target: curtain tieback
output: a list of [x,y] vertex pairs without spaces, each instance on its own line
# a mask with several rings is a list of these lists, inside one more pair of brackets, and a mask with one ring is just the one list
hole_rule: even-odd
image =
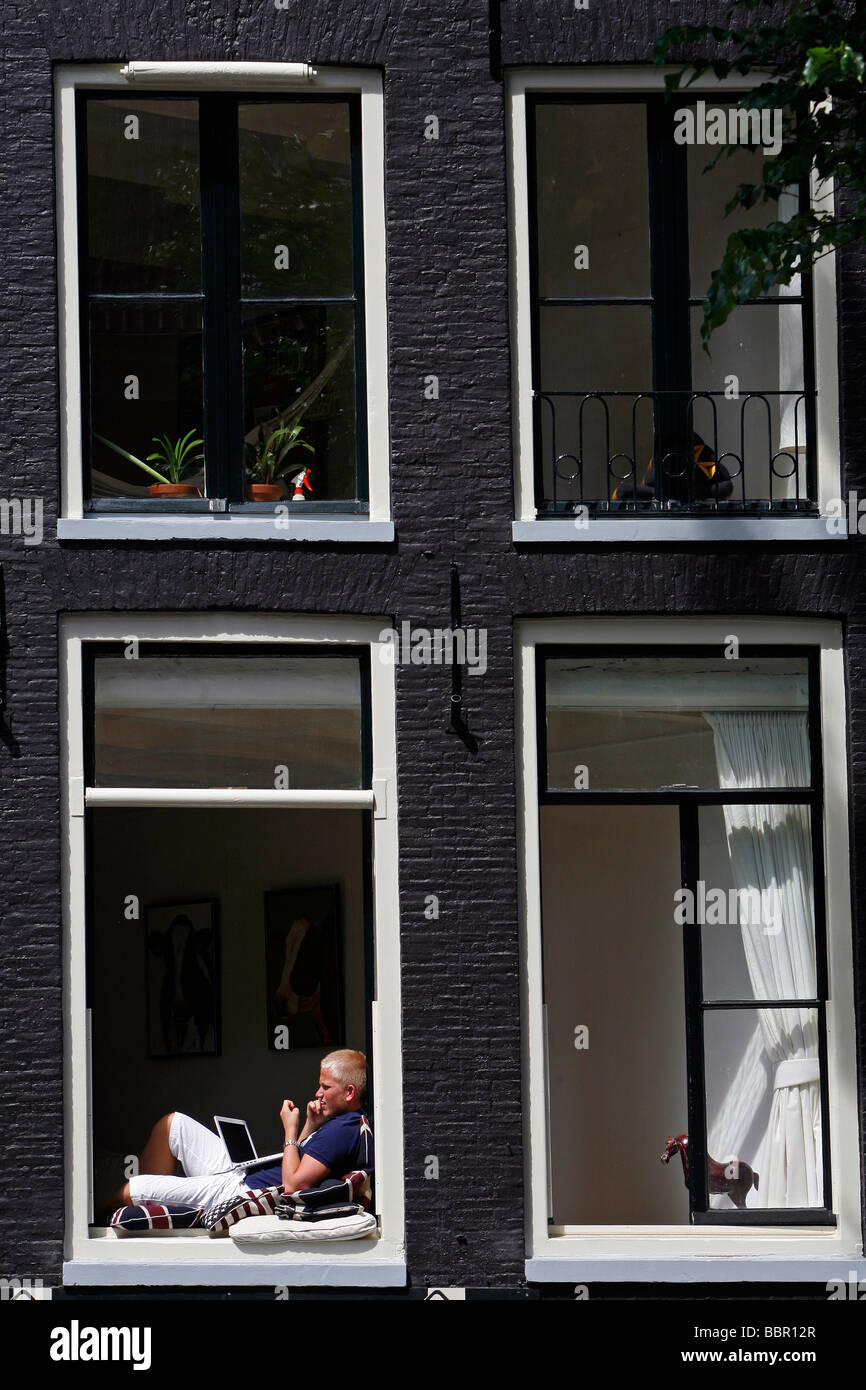
[[773,1086],[774,1090],[816,1082],[820,1080],[819,1063],[818,1058],[797,1058],[783,1061],[776,1066]]

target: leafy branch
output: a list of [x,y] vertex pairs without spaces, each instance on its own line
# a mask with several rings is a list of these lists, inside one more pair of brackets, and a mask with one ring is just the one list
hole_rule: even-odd
[[[783,192],[815,176],[819,193],[832,182],[837,198],[835,206],[821,196],[785,221],[773,221],[763,227],[731,231],[720,266],[714,271],[703,303],[702,340],[706,351],[713,332],[724,323],[736,306],[779,285],[787,285],[823,253],[866,240],[866,104],[863,87],[866,70],[866,0],[839,5],[838,0],[785,0],[782,10],[771,0],[734,0],[725,15],[725,25],[681,24],[669,27],[655,43],[655,63],[667,63],[672,49],[696,49],[679,58],[685,65],[664,78],[669,99],[709,71],[719,79],[752,74],[757,79],[754,89],[737,102],[740,108],[782,110],[782,147],[778,154],[763,160],[760,182],[740,184],[727,205],[726,214],[777,202]],[[734,155],[738,146],[726,146],[717,158]],[[768,12],[774,23],[757,22],[761,10]]]

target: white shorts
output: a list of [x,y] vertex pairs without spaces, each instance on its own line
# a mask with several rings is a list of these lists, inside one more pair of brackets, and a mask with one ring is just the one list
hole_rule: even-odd
[[228,1158],[225,1146],[217,1134],[182,1112],[175,1112],[169,1132],[169,1148],[182,1165],[186,1176],[139,1174],[128,1180],[131,1202],[135,1204],[147,1200],[206,1208],[236,1196],[245,1197],[248,1191],[243,1174],[227,1168]]

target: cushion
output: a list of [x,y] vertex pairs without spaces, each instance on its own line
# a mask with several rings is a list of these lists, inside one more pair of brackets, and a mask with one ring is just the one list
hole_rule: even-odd
[[147,1201],[134,1205],[127,1205],[115,1211],[109,1224],[117,1236],[142,1235],[163,1235],[200,1226],[202,1213],[199,1208],[178,1204],[166,1204],[153,1201]]
[[271,1215],[276,1211],[278,1199],[282,1193],[282,1187],[276,1186],[248,1193],[246,1197],[237,1197],[209,1208],[203,1212],[201,1223],[208,1230],[210,1235],[215,1237],[227,1235],[232,1226],[244,1219]]
[[315,1222],[326,1221],[353,1216],[364,1210],[359,1203],[335,1203],[314,1208],[305,1208],[280,1205],[277,1211],[277,1215],[281,1220]]
[[377,1219],[372,1213],[361,1212],[355,1215],[331,1221],[299,1222],[282,1220],[278,1216],[254,1217],[243,1219],[234,1224],[230,1231],[231,1238],[239,1247],[249,1249],[264,1245],[284,1246],[306,1242],[341,1241],[359,1239],[377,1231]]

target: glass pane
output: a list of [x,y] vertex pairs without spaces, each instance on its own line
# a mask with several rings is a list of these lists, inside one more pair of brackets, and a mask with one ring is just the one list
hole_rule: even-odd
[[[249,481],[280,483],[290,498],[298,488],[291,480],[310,468],[304,500],[351,499],[357,497],[354,349],[354,318],[351,306],[297,306],[280,310],[248,308],[244,311],[244,424],[247,474]],[[274,431],[286,428],[291,432],[298,423],[302,430],[292,438],[278,435],[274,446]],[[261,462],[269,454],[277,462],[271,471]]]
[[554,1219],[558,1224],[603,1223],[687,1223],[689,1197],[681,1177],[658,1162],[667,1135],[687,1129],[685,1024],[681,928],[674,925],[671,906],[680,875],[678,811],[675,807],[543,807],[540,812],[544,982],[547,1022],[550,1158]]
[[[612,492],[637,474],[641,480],[652,457],[652,399],[640,394],[652,389],[651,309],[641,306],[541,308],[540,313],[540,384],[543,395],[535,404],[540,428],[545,498],[552,501],[590,501],[610,499]],[[588,400],[588,393],[600,393]]]
[[[543,296],[649,296],[650,289],[646,114],[643,104],[540,104],[536,105],[537,214],[539,294]],[[585,246],[586,257],[575,250]],[[586,262],[585,268],[577,268],[576,262]]]
[[88,99],[87,106],[88,245],[91,293],[198,292],[201,287],[201,252],[198,102],[153,100],[132,96],[119,100]]
[[[805,450],[807,440],[801,305],[780,303],[740,306],[712,336],[709,357],[702,349],[700,337],[701,309],[691,309],[692,331],[691,345],[693,390],[713,392],[712,400],[700,399],[693,402],[693,427],[731,479],[729,484],[720,467],[717,477],[719,501],[807,499]],[[738,398],[726,398],[724,392],[734,377]]]
[[122,657],[98,657],[95,662],[95,786],[196,788],[233,787],[280,789],[355,789],[361,786],[361,691],[359,662],[353,658],[263,657],[246,658],[166,657],[127,660]]
[[[811,810],[805,805],[728,805],[701,808],[699,879],[692,899],[683,900],[678,917],[701,928],[704,997],[710,1000],[747,999],[815,998],[817,990]],[[762,731],[767,738],[796,736],[792,730],[771,723]]]
[[709,1010],[704,1013],[707,1127],[708,1187],[712,1210],[802,1208],[823,1206],[823,1174],[821,1136],[821,1082],[818,1058],[818,1017],[816,1009],[797,1008]]
[[291,101],[241,104],[238,115],[239,133],[242,294],[249,297],[319,296],[352,295],[352,197],[348,103]]
[[553,790],[660,789],[713,789],[752,786],[780,787],[809,785],[810,769],[807,730],[808,686],[806,658],[725,658],[575,657],[551,658],[546,663],[546,705],[549,789]]
[[[799,199],[796,187],[787,190],[778,201],[760,203],[750,210],[738,209],[726,216],[725,208],[740,184],[760,183],[764,157],[760,148],[754,149],[734,144],[730,154],[724,152],[713,169],[706,168],[719,152],[719,146],[690,144],[686,149],[689,202],[689,248],[692,297],[703,297],[709,286],[712,273],[720,265],[731,231],[762,227],[774,221],[786,221],[798,211]],[[713,102],[706,112],[708,119],[711,111],[721,110],[725,112],[727,130],[730,112],[736,112],[736,106],[722,106]]]
[[[201,310],[198,305],[164,303],[112,305],[104,302],[91,304],[91,355],[90,366],[93,442],[91,492],[94,497],[147,497],[158,479],[116,451],[133,455],[170,483],[182,483],[200,492],[204,490],[202,430],[203,418]],[[166,459],[164,443],[154,442],[154,436],[168,436],[169,456],[177,454],[177,445],[192,430],[188,444],[199,442],[174,469]],[[148,461],[148,455],[159,451],[161,459]]]

